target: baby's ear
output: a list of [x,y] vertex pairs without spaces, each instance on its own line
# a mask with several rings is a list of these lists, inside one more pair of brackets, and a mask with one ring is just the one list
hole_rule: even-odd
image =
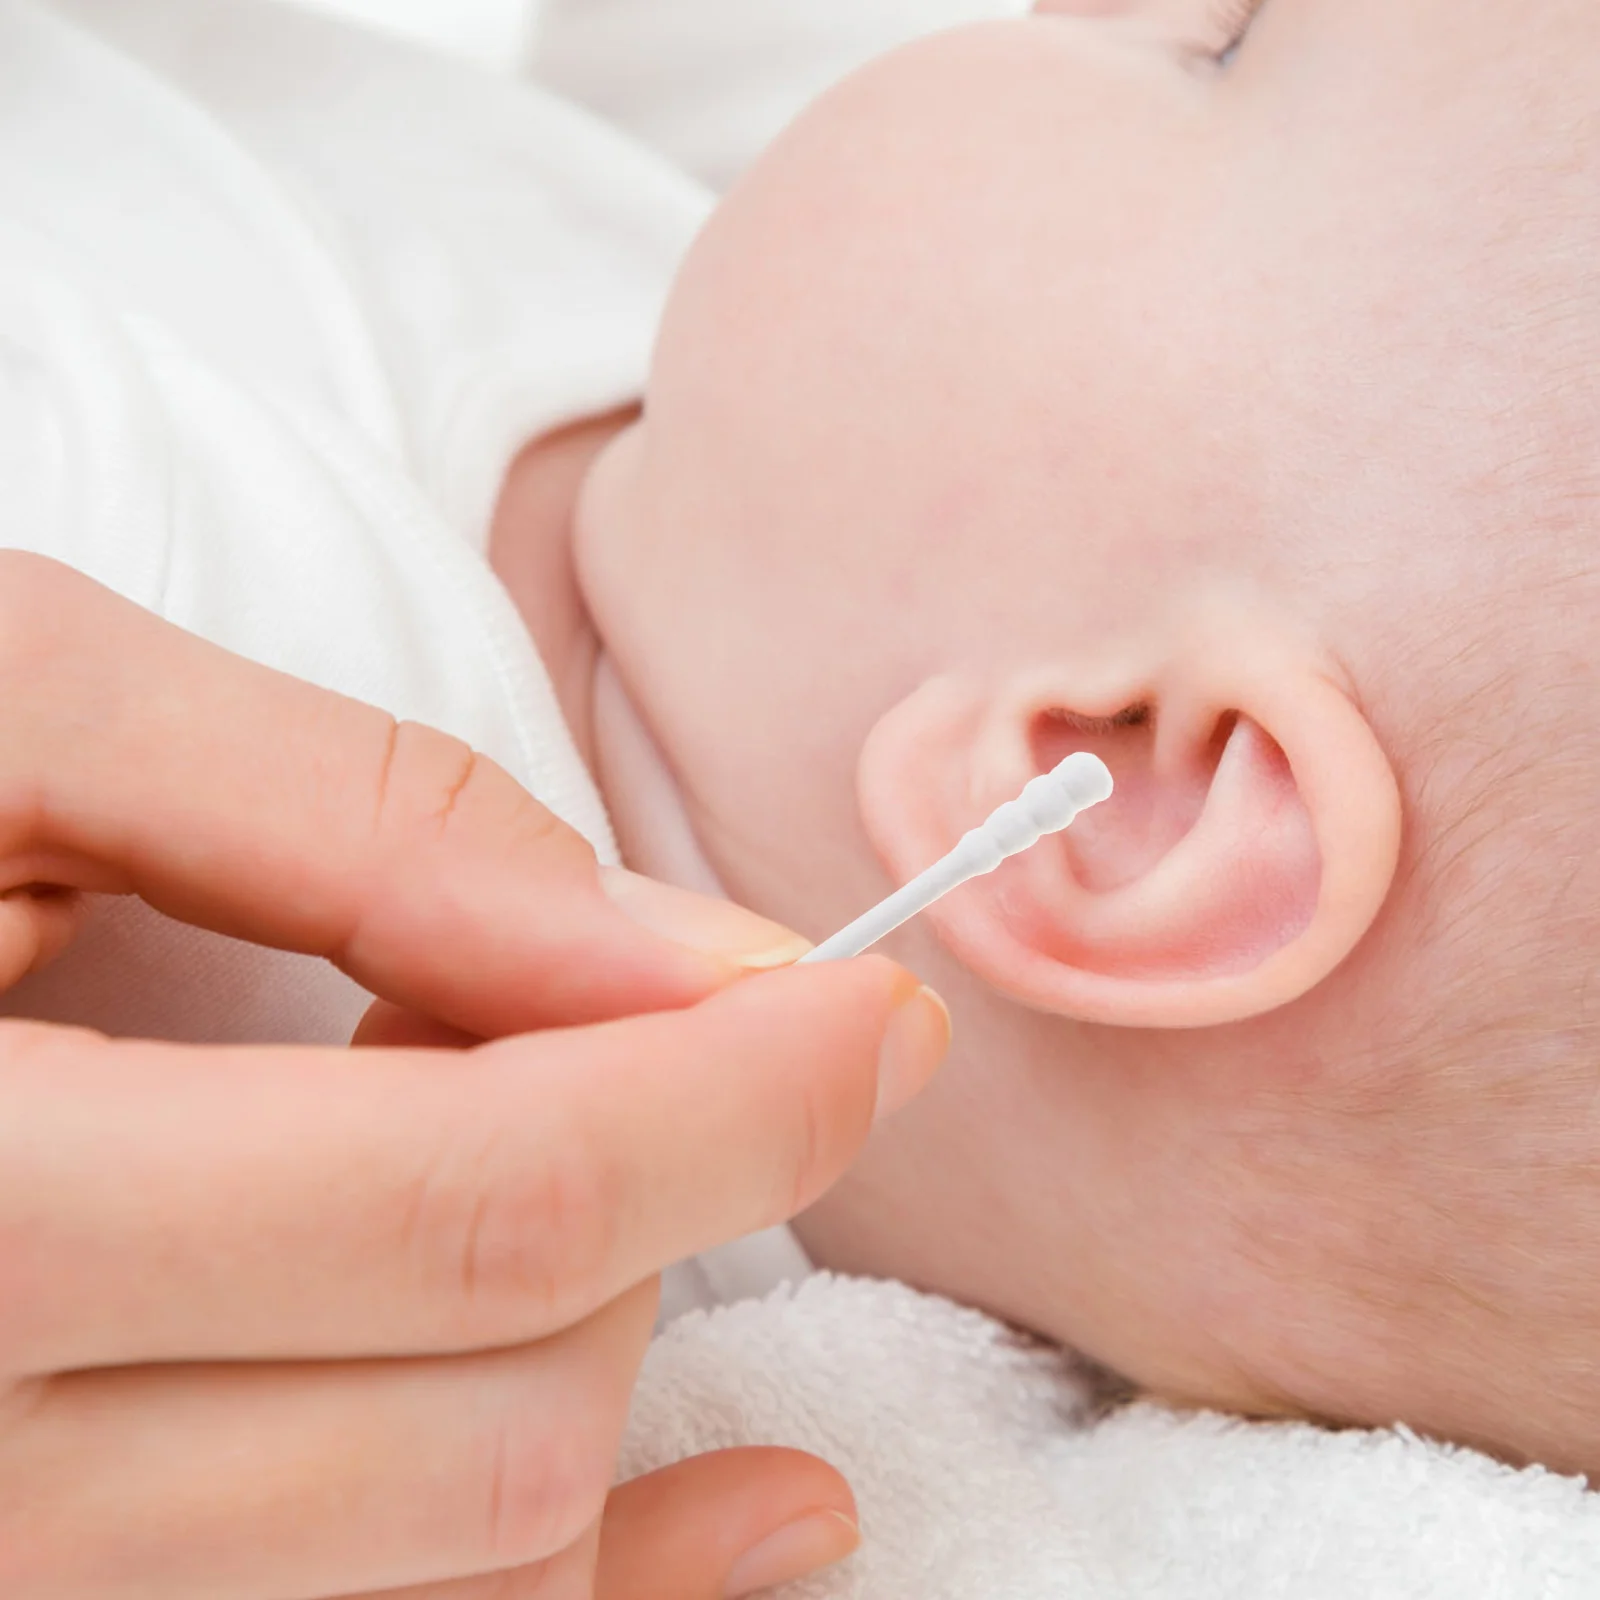
[[928,682],[891,710],[871,733],[861,759],[859,789],[866,828],[888,870],[902,882],[947,851],[964,831],[1072,750],[1090,750],[1106,761],[1116,781],[1114,797],[997,871],[954,892],[928,913],[947,946],[977,975],[1025,1004],[1091,1021],[1126,1026],[1190,1027],[1234,1021],[1284,1005],[1319,983],[1365,935],[1389,891],[1399,850],[1400,802],[1390,766],[1354,699],[1300,647],[1240,649],[1226,640],[1163,662],[1150,674],[1049,665],[996,683],[953,675]]

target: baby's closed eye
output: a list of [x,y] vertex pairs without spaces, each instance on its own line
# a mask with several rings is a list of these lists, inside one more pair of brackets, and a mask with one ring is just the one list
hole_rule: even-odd
[[1266,0],[1037,0],[1033,8],[1036,13],[1131,21],[1147,25],[1187,53],[1225,61],[1238,47]]

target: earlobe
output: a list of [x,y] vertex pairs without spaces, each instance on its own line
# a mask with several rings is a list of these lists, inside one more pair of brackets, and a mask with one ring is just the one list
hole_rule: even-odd
[[929,913],[943,941],[980,977],[1024,1003],[1088,1020],[1126,1026],[1189,1027],[1233,1021],[1285,1005],[1321,981],[1363,937],[1386,897],[1399,851],[1399,799],[1389,766],[1357,705],[1330,677],[1292,648],[1271,661],[1223,650],[1164,664],[1152,677],[1049,667],[992,684],[950,675],[925,684],[881,719],[863,751],[858,784],[866,828],[890,872],[902,882],[945,851],[966,828],[1071,749],[1091,749],[1112,767],[1118,793],[1068,831],[952,895]]

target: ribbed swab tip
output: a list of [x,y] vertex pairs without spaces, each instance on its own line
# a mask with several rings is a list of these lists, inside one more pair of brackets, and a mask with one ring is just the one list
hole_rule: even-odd
[[964,835],[952,850],[896,892],[799,959],[803,963],[837,960],[857,955],[955,887],[996,868],[1005,859],[1029,848],[1043,836],[1069,826],[1078,813],[1111,797],[1114,785],[1105,763],[1089,752],[1074,752],[1050,771],[1033,778],[1018,798],[999,807],[983,824]]
[[1069,755],[1052,770],[1051,777],[1058,784],[1063,795],[1071,801],[1076,813],[1108,800],[1115,790],[1111,772],[1101,759],[1089,752],[1076,752]]

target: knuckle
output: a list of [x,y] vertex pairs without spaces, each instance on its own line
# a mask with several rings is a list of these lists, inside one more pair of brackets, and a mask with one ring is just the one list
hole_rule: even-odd
[[823,1088],[814,1080],[800,1086],[783,1161],[778,1168],[782,1184],[774,1198],[778,1213],[767,1219],[772,1223],[788,1220],[810,1206],[845,1165],[845,1142],[839,1135],[837,1114],[831,1114]]
[[414,722],[390,722],[387,743],[378,769],[374,810],[375,826],[379,836],[394,836],[409,840],[420,834],[442,832],[449,824],[478,768],[480,758],[464,741]]
[[507,1184],[499,1202],[482,1204],[463,1264],[463,1284],[477,1304],[533,1316],[543,1332],[566,1326],[591,1310],[603,1296],[603,1279],[615,1228],[616,1186],[596,1163],[570,1147],[545,1154]]
[[518,846],[532,854],[565,859],[574,862],[592,862],[594,849],[577,832],[544,806],[530,800],[521,806],[514,831]]
[[592,857],[592,849],[578,833],[540,803],[494,761],[453,736],[419,723],[394,722],[377,782],[376,816],[379,835],[412,842],[445,836],[462,827],[497,829],[518,847],[544,855]]
[[487,1136],[458,1143],[442,1155],[420,1182],[410,1210],[410,1226],[424,1258],[424,1277],[459,1307],[470,1337],[509,1341],[535,1338],[571,1325],[604,1299],[605,1274],[616,1236],[618,1210],[623,1200],[620,1179],[576,1132],[544,1138],[533,1152],[512,1131],[492,1130]]
[[578,836],[532,797],[491,759],[456,737],[418,723],[391,722],[388,740],[378,767],[374,812],[378,836],[409,842],[446,835],[469,821],[476,828],[486,823],[512,826],[520,839],[546,845],[560,841],[580,846]]
[[560,1570],[570,1564],[562,1558],[596,1522],[604,1506],[611,1473],[609,1454],[581,1426],[552,1431],[509,1407],[485,1444],[480,1480],[484,1553],[490,1563],[501,1568],[537,1566],[523,1578],[537,1585],[529,1592],[545,1596]]
[[[369,778],[370,810],[363,844],[373,855],[368,891],[346,927],[336,933],[323,953],[348,970],[385,946],[398,911],[402,924],[418,912],[409,899],[430,875],[429,861],[437,865],[440,852],[455,853],[476,872],[492,860],[502,874],[532,869],[542,876],[560,878],[594,860],[592,849],[582,836],[533,798],[510,774],[462,740],[420,724],[386,719],[383,744],[373,757]],[[444,901],[460,912],[467,901]],[[442,914],[436,898],[428,915]]]

